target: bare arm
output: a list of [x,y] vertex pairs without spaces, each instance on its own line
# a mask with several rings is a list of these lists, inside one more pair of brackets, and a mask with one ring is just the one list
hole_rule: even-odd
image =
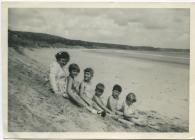
[[107,109],[100,99],[99,99],[96,97],[94,97],[94,100],[97,105],[105,111],[109,113],[113,113],[108,109]]
[[72,90],[73,79],[72,81],[72,79],[68,77],[67,80],[67,92],[69,96],[72,96],[74,94]]
[[84,92],[84,86],[82,82],[81,83],[79,87],[79,95],[82,96],[83,96]]
[[123,114],[123,112],[119,111],[115,111],[115,114],[120,115],[122,116]]
[[75,93],[72,89],[73,80],[70,78],[68,78],[67,81],[67,93],[71,100],[77,103],[79,106],[83,107],[87,106],[86,105],[82,100],[77,94],[78,93]]
[[111,102],[111,97],[108,98],[107,106],[112,112],[114,110],[112,105]]
[[91,103],[88,98],[89,97],[86,97],[84,89],[84,85],[85,84],[81,83],[79,89],[79,94],[81,98],[82,99],[89,105],[91,105]]

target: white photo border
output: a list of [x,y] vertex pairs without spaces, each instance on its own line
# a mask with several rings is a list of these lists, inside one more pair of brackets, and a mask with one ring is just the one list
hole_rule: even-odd
[[[2,5],[2,53],[3,59],[2,64],[3,64],[2,68],[3,74],[2,73],[3,80],[2,78],[3,87],[2,85],[3,91],[3,130],[4,138],[44,138],[44,139],[48,138],[50,139],[55,138],[78,139],[195,139],[195,113],[193,112],[195,108],[195,49],[195,3],[129,3],[125,2],[121,3],[117,2],[104,3],[100,2],[96,3],[82,3],[52,2],[3,2]],[[136,133],[132,132],[8,132],[8,8],[190,8],[190,83],[189,87],[190,91],[189,98],[189,132],[185,133],[168,133],[162,132],[158,133],[146,132],[140,132]]]

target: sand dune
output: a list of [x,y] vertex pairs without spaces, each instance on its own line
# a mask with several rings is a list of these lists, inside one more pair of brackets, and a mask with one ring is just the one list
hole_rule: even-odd
[[[24,54],[20,55],[13,51],[13,55],[9,55],[12,63],[15,57],[20,60],[31,68],[35,68],[28,73],[31,75],[27,85],[23,87],[16,85],[16,75],[12,75],[9,81],[9,87],[10,89],[9,94],[15,97],[16,89],[26,91],[29,93],[25,96],[31,96],[37,105],[37,100],[41,100],[39,105],[29,106],[32,112],[36,112],[40,118],[49,118],[45,120],[47,125],[41,126],[37,124],[39,127],[39,131],[44,131],[45,126],[47,131],[67,131],[68,129],[74,131],[131,131],[188,131],[188,122],[189,118],[188,114],[189,94],[188,87],[189,83],[189,66],[185,62],[187,58],[180,62],[181,57],[175,61],[170,60],[170,63],[168,60],[171,56],[162,62],[160,58],[156,56],[151,59],[144,59],[150,57],[146,55],[139,56],[139,54],[134,54],[130,51],[118,52],[115,50],[105,50],[102,54],[102,50],[72,49],[54,49],[24,49]],[[71,57],[71,63],[73,62],[79,64],[81,70],[87,67],[92,67],[95,71],[95,75],[93,79],[93,83],[94,87],[99,81],[105,84],[106,88],[104,96],[104,102],[106,102],[108,96],[111,95],[112,87],[116,83],[121,85],[123,89],[120,99],[120,106],[127,93],[132,92],[136,93],[138,101],[136,104],[137,109],[140,110],[140,114],[147,116],[150,121],[156,123],[159,129],[149,128],[143,128],[136,126],[129,128],[123,126],[119,127],[116,121],[110,120],[102,120],[102,118],[95,119],[96,117],[76,107],[73,113],[72,123],[68,123],[65,119],[63,115],[52,116],[53,112],[55,115],[55,106],[53,102],[60,99],[54,99],[54,97],[50,95],[48,100],[47,98],[48,88],[43,86],[36,86],[35,82],[36,82],[34,75],[31,74],[40,71],[46,75],[49,69],[49,65],[54,59],[54,54],[60,50],[65,50],[69,52]],[[10,111],[10,127],[12,131],[19,129],[25,131],[34,131],[36,125],[32,128],[25,127],[25,122],[15,122],[12,117],[20,115],[18,113]],[[66,102],[65,105],[67,109],[68,113],[72,113],[70,108],[75,108],[71,104]],[[95,122],[96,127],[84,125],[84,121]],[[85,116],[85,120],[83,117],[80,121],[75,121],[78,117],[78,112]],[[22,101],[18,101],[27,104],[32,101],[26,101],[27,97]],[[82,80],[83,72],[78,75],[78,80]],[[54,118],[54,125],[49,123],[53,116]],[[50,110],[46,109],[52,104],[54,107]],[[20,100],[23,96],[19,95],[16,99]],[[43,100],[38,96],[43,94],[44,95]],[[17,125],[23,123],[23,127]],[[37,92],[37,88],[40,90],[38,95]],[[64,126],[59,125],[60,121]],[[39,78],[43,80],[44,76]],[[34,78],[34,84],[32,81]],[[18,89],[18,86],[22,89]],[[46,98],[48,102],[45,102]],[[23,110],[25,114],[25,109],[23,109]]]

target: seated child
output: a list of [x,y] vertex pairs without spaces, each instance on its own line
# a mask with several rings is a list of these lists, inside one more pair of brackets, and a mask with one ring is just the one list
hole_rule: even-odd
[[136,117],[134,116],[135,114],[135,109],[134,104],[136,101],[136,95],[133,93],[129,93],[126,97],[126,99],[123,103],[121,109],[122,113],[123,111],[124,118],[129,120],[130,119]]
[[86,109],[92,113],[96,114],[100,114],[103,118],[105,115],[106,114],[102,111],[98,111],[94,109],[93,108],[93,107],[89,105],[83,100],[81,98],[79,95],[79,83],[75,80],[77,79],[75,79],[80,71],[80,69],[78,65],[76,64],[71,64],[69,67],[69,73],[70,73],[68,77],[67,78],[67,93],[69,97],[70,100],[75,103],[79,106],[81,107],[85,107]]
[[123,114],[124,119],[129,121],[135,124],[143,126],[147,125],[146,124],[146,120],[145,122],[143,118],[139,116],[138,118],[138,116],[135,109],[134,104],[136,101],[136,95],[134,93],[130,93],[126,96],[126,100],[123,103],[121,110]]
[[79,84],[77,80],[76,82],[76,78],[79,73],[80,73],[80,69],[78,65],[73,63],[74,64],[70,64],[69,67],[69,76],[67,78],[67,93],[71,101],[72,101],[81,107],[86,107],[87,105],[80,97],[78,94],[79,92]]
[[49,79],[51,87],[51,90],[57,95],[63,95],[66,91],[66,79],[68,75],[68,73],[65,66],[66,66],[70,59],[70,57],[68,53],[66,52],[59,52],[55,55],[56,61],[51,64],[50,67]]
[[107,108],[111,110],[114,114],[118,115],[122,115],[122,112],[118,111],[118,107],[119,95],[120,95],[122,90],[121,86],[116,84],[116,85],[113,86],[112,94],[113,95],[109,96],[107,103]]
[[95,94],[92,99],[94,102],[93,106],[96,110],[101,111],[105,111],[107,113],[111,113],[109,114],[113,113],[108,109],[107,109],[102,100],[102,97],[101,97],[104,91],[104,85],[101,83],[99,83],[96,85]]
[[92,92],[93,92],[92,88],[91,79],[93,78],[94,72],[92,68],[86,68],[84,71],[84,80],[81,82],[79,90],[79,95],[88,105],[92,105]]

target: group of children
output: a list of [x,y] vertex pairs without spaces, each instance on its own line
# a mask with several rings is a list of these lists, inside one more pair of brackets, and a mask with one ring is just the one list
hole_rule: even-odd
[[137,122],[138,118],[135,111],[133,103],[134,104],[136,101],[136,94],[132,93],[127,94],[126,98],[122,105],[123,106],[119,109],[118,110],[118,105],[119,97],[122,91],[122,90],[121,86],[117,84],[113,86],[112,93],[112,95],[108,98],[106,106],[104,103],[102,99],[105,87],[104,84],[100,83],[97,84],[95,89],[92,89],[92,84],[91,82],[94,75],[94,71],[92,68],[88,68],[84,69],[84,77],[82,82],[77,82],[76,78],[80,72],[80,69],[78,65],[74,63],[69,65],[68,69],[68,73],[67,71],[65,66],[66,66],[70,59],[70,57],[68,53],[63,51],[62,52],[58,52],[55,56],[56,57],[56,61],[50,65],[50,82],[52,90],[56,95],[62,96],[69,99],[76,104],[81,107],[83,107],[95,114],[100,114],[102,117],[109,116],[115,119],[123,121],[123,120],[127,120],[133,122]]

